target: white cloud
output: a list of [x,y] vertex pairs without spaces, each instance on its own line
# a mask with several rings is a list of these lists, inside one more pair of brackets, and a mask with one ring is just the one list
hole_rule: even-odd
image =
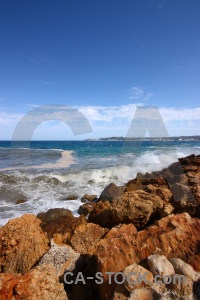
[[131,88],[129,92],[130,94],[130,95],[129,99],[143,101],[148,101],[150,97],[151,97],[155,94],[148,92],[147,92],[143,89],[139,87],[135,86]]
[[[75,109],[79,109],[82,114],[86,117],[92,126],[93,131],[92,135],[88,134],[88,137],[97,137],[114,135],[118,136],[122,135],[126,135],[126,133],[134,116],[137,107],[142,107],[147,108],[149,107],[139,103],[135,104],[130,104],[118,106],[84,106],[74,107]],[[200,126],[200,108],[158,108],[168,131],[170,135],[193,135],[200,134],[199,130]],[[66,132],[64,129],[68,127],[67,125],[58,121],[52,122],[50,121],[43,123],[42,119],[48,120],[48,114],[43,118],[41,114],[37,116],[37,120],[42,123],[36,130],[34,134],[35,140],[38,132],[40,139],[56,139],[57,135],[61,139],[62,133],[63,131],[63,139],[66,139]],[[16,126],[20,120],[25,114],[0,112],[0,139],[11,139]],[[61,111],[51,114],[52,119],[56,120],[64,118],[65,114],[61,106]],[[149,109],[148,118],[154,120],[153,110]],[[80,127],[80,122],[75,122],[76,120],[71,120]],[[70,117],[73,117],[73,113]],[[84,134],[83,138],[85,138]]]
[[134,86],[135,87],[132,87],[130,91],[131,95],[129,98],[130,99],[141,99],[139,98],[143,97],[144,93],[144,90],[138,87]]
[[153,93],[147,93],[143,99],[143,101],[148,101],[150,97],[154,95]]
[[200,108],[184,109],[185,108],[180,109],[170,108],[161,108],[159,109],[164,121],[174,121],[189,120],[193,121],[196,120],[200,120]]

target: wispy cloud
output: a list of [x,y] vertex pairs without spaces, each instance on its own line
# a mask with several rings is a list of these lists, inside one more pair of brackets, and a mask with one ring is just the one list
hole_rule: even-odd
[[148,101],[150,97],[151,97],[155,94],[151,93],[148,93],[144,96],[143,101]]
[[145,91],[144,89],[136,86],[133,86],[129,91],[130,97],[129,95],[129,99],[133,100],[142,101],[148,101],[150,97],[152,97],[154,94],[150,92]]

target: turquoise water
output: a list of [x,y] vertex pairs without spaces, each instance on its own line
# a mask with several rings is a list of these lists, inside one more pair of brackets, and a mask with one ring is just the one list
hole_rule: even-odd
[[[99,195],[104,187],[111,182],[121,185],[125,183],[136,176],[138,172],[144,173],[162,169],[181,157],[194,153],[199,155],[200,145],[200,141],[144,141],[142,142],[130,141],[125,142],[119,141],[32,141],[31,143],[19,142],[14,143],[3,141],[0,144],[0,225],[4,224],[10,219],[21,215],[25,213],[37,213],[53,207],[63,207],[71,209],[76,216],[80,203],[80,199],[82,195],[86,193]],[[77,194],[79,200],[68,201],[64,199],[70,194]],[[15,204],[18,199],[26,199],[27,202],[17,205]]]

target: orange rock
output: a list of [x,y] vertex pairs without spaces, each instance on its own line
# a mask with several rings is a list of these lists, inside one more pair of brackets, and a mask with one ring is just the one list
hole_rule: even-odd
[[5,273],[11,273],[11,272],[24,274],[30,270],[34,265],[49,249],[48,244],[48,240],[46,236],[43,232],[40,226],[40,220],[36,216],[27,214],[22,216],[22,217],[11,220],[4,226],[0,228],[0,272]]
[[41,300],[39,299],[46,300],[66,300],[68,299],[64,289],[63,284],[59,283],[55,269],[50,265],[43,265],[37,267],[33,269],[28,273],[24,275],[14,274],[0,274],[0,292],[1,300]]
[[96,249],[96,246],[99,241],[102,237],[104,235],[108,232],[108,229],[103,228],[98,225],[90,223],[86,224],[82,224],[77,227],[71,239],[71,244],[73,248],[77,251],[82,254],[90,254],[92,255]]
[[101,202],[96,205],[92,211],[89,216],[89,221],[96,223],[103,227],[110,228],[118,224],[123,223],[130,223],[134,224],[138,228],[143,228],[149,221],[152,216],[159,220],[161,213],[164,208],[164,203],[160,197],[154,194],[148,193],[142,190],[136,190],[138,191],[126,192],[120,196],[114,199],[111,204],[107,204],[108,202],[103,203]]
[[[178,215],[170,215],[158,221],[153,225],[144,230],[138,232],[133,224],[121,225],[112,228],[106,236],[98,242],[96,252],[94,253],[95,261],[91,260],[90,268],[93,273],[102,272],[104,277],[104,283],[101,285],[97,285],[101,300],[104,300],[112,296],[116,285],[112,279],[112,284],[108,284],[108,274],[105,272],[112,272],[116,273],[122,271],[129,265],[133,264],[134,262],[138,263],[146,259],[149,255],[156,254],[164,255],[168,258],[177,257],[192,265],[196,271],[200,271],[200,257],[198,249],[198,246],[200,242],[200,220],[191,217],[186,213]],[[196,255],[196,261],[194,266],[192,258]]]
[[73,216],[68,215],[70,216],[61,216],[54,220],[50,222],[42,222],[41,225],[42,230],[47,233],[48,238],[51,239],[54,235],[55,234],[61,234],[62,236],[62,242],[66,243],[69,240],[70,236],[74,231],[78,225],[82,224],[86,224],[87,222],[85,218],[86,217],[82,215],[78,218]]
[[82,214],[86,216],[91,212],[96,205],[96,203],[94,202],[89,202],[91,203],[86,203],[80,206],[78,210],[78,213],[81,215]]

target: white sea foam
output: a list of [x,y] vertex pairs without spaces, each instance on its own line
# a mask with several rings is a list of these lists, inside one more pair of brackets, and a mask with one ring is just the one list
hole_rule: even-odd
[[[46,211],[51,208],[60,207],[71,209],[74,215],[78,215],[77,213],[78,207],[82,204],[80,200],[81,196],[86,193],[91,194],[95,194],[99,196],[103,189],[111,182],[113,182],[118,185],[122,185],[131,179],[135,178],[138,172],[143,173],[160,170],[177,160],[177,158],[186,156],[193,153],[198,154],[199,148],[189,148],[157,149],[154,151],[146,151],[137,155],[134,153],[123,153],[115,157],[116,165],[108,167],[111,157],[101,159],[101,168],[89,168],[89,164],[85,163],[84,167],[80,165],[71,170],[67,168],[70,163],[75,163],[72,151],[61,151],[62,157],[58,159],[55,163],[43,164],[29,170],[29,167],[20,169],[13,169],[5,173],[5,179],[3,176],[0,187],[1,191],[0,225],[4,225],[9,219],[20,216],[25,213],[31,213],[36,214],[42,211]],[[18,194],[24,195],[24,198],[28,200],[27,202],[17,205],[15,203],[17,199],[14,198]],[[67,201],[64,200],[68,194],[78,194],[79,199]],[[66,171],[62,170],[65,166]],[[51,172],[48,171],[50,167]]]

